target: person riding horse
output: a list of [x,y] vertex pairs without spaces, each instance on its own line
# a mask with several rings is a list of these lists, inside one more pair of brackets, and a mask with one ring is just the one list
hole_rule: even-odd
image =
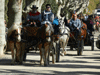
[[38,7],[35,6],[37,5],[33,5],[31,9],[33,10],[31,11],[30,11],[27,17],[27,23],[28,21],[31,25],[32,23],[38,27],[40,27],[41,21],[41,16],[40,12],[37,11]]
[[51,5],[50,4],[46,4],[46,10],[43,11],[41,15],[42,16],[42,20],[41,24],[43,24],[47,23],[52,24],[54,19],[54,15],[51,10]]
[[72,19],[71,19],[69,24],[70,26],[71,31],[75,31],[76,32],[75,35],[76,40],[81,32],[80,27],[81,29],[81,21],[77,18],[77,14],[75,12],[72,16]]

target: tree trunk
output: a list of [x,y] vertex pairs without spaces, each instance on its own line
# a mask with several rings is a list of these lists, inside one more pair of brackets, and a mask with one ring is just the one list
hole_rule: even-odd
[[4,17],[4,13],[5,9],[4,11],[5,7],[4,9],[5,5],[5,0],[0,0],[0,55],[3,55],[3,52],[5,40],[4,37],[5,39],[5,30]]
[[8,23],[8,28],[9,28],[13,25],[18,24],[16,25],[20,25],[20,24],[22,21],[22,4],[23,0],[9,0],[8,7],[8,20],[9,18]]

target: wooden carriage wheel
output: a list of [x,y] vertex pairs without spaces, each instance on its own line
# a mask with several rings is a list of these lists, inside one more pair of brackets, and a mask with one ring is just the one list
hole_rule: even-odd
[[84,40],[82,38],[79,42],[78,40],[78,46],[77,55],[82,55],[82,54],[84,47]]
[[91,50],[94,51],[94,36],[91,40]]
[[60,58],[60,44],[58,43],[56,43],[56,62],[59,62]]

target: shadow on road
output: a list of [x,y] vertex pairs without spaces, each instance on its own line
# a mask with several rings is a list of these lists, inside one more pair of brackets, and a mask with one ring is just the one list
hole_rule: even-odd
[[[42,71],[41,73],[38,72],[38,73],[35,72],[35,70],[33,70],[31,73],[30,71],[21,71],[21,70],[8,70],[8,69],[2,69],[3,71],[0,71],[1,74],[5,74],[5,73],[10,75],[10,72],[11,74],[18,74],[18,75],[23,75],[24,73],[25,75],[83,75],[83,74],[86,75],[89,74],[89,75],[100,75],[100,72],[90,72],[90,71],[87,72],[87,71],[77,71],[76,73],[75,71],[70,71],[70,72],[59,72],[59,71],[47,70],[50,71],[51,73],[43,73]],[[39,71],[39,70],[38,70]],[[51,74],[52,73],[52,74]]]
[[98,57],[75,57],[73,58],[84,59],[100,59],[100,57],[96,56]]

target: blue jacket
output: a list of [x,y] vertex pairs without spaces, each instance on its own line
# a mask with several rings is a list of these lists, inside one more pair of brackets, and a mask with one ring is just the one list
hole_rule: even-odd
[[74,20],[72,18],[69,24],[70,24],[70,26],[71,28],[73,23],[74,27],[78,28],[79,30],[81,27],[81,21],[78,19]]
[[58,20],[59,22],[58,18],[55,18],[53,22],[54,25],[59,25],[59,23]]

